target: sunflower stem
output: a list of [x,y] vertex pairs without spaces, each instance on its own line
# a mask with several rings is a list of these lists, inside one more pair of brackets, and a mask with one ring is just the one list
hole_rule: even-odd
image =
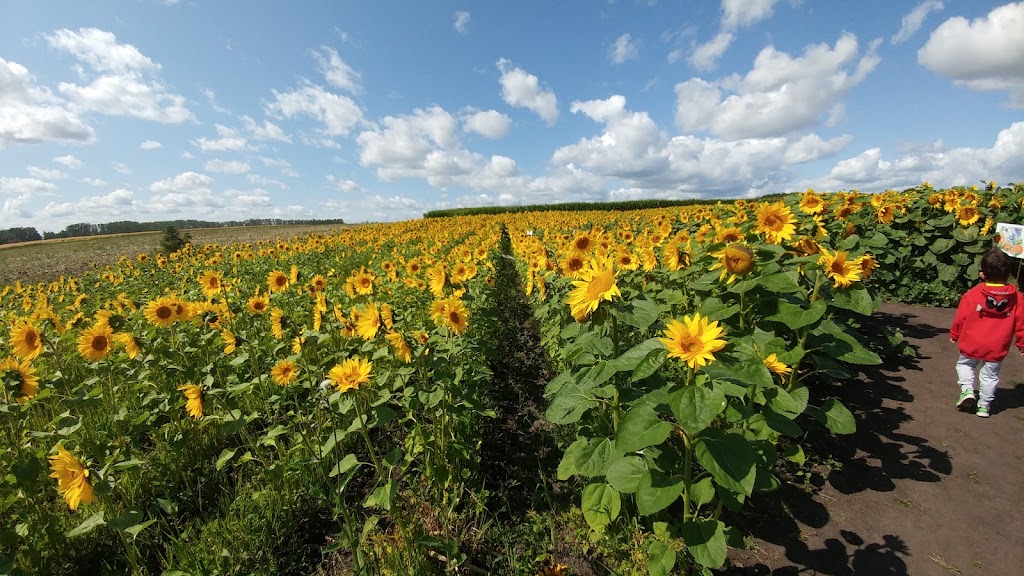
[[693,449],[692,440],[684,429],[679,428],[679,434],[682,438],[684,442],[684,481],[683,500],[684,504],[683,519],[684,523],[692,517],[691,510],[692,465]]

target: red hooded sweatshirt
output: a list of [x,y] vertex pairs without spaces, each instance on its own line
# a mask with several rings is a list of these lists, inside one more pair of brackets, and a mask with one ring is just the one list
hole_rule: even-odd
[[1024,349],[1024,304],[1021,293],[1011,284],[991,284],[983,282],[968,290],[961,298],[950,332],[951,339],[957,342],[959,350],[964,356],[991,362],[1002,361],[1008,353],[1013,342],[1019,348]]

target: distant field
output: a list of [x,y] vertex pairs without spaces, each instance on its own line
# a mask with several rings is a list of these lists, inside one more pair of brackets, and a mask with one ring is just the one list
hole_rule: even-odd
[[[20,244],[0,245],[0,286],[18,281],[25,283],[56,280],[62,275],[79,275],[94,268],[117,262],[121,256],[135,257],[140,253],[154,253],[158,251],[162,232],[145,232],[139,233],[48,240]],[[229,228],[216,228],[189,230],[193,243],[202,244],[213,243],[227,245],[241,242],[254,243],[263,240],[272,240],[315,232],[326,233],[343,227],[338,225],[286,225],[282,226],[253,226]]]

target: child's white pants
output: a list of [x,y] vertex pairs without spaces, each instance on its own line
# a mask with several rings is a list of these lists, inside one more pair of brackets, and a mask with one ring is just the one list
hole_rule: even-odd
[[956,370],[958,377],[958,383],[962,390],[974,390],[975,371],[980,363],[981,367],[978,372],[979,392],[978,406],[989,406],[993,400],[999,380],[1001,362],[987,362],[983,360],[976,359],[960,354],[956,366]]

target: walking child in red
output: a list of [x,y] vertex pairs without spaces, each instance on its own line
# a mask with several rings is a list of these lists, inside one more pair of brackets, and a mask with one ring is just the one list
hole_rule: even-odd
[[[950,332],[950,341],[957,343],[960,354],[955,368],[961,390],[956,406],[962,411],[969,411],[976,405],[976,416],[987,418],[999,380],[1000,365],[1014,343],[1024,356],[1024,298],[1014,285],[1007,284],[1013,265],[1011,258],[998,248],[993,248],[982,257],[979,275],[982,281],[962,295]],[[978,372],[979,396],[976,401],[974,389],[975,372],[980,363],[981,367]]]

